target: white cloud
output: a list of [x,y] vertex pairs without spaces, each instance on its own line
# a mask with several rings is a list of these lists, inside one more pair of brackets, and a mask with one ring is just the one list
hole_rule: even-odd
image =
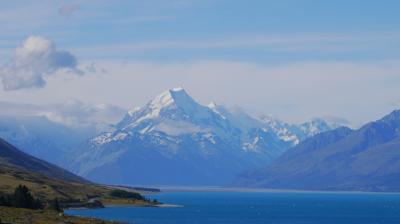
[[94,104],[84,103],[78,100],[74,99],[70,99],[62,104],[54,104],[47,107],[47,108],[50,113],[44,114],[51,120],[57,121],[61,123],[72,125],[92,124],[99,125],[113,124],[119,121],[126,112],[126,110],[116,106],[108,104]]
[[40,105],[19,103],[12,102],[0,101],[0,116],[10,116],[14,117],[23,116],[43,116],[52,121],[72,127],[92,127],[101,129],[106,128],[115,123],[121,120],[126,111],[125,109],[109,104],[96,104],[84,103],[75,99],[69,99],[62,103]]
[[14,58],[0,68],[0,77],[3,85],[3,89],[7,91],[33,87],[40,88],[46,85],[45,77],[51,75],[60,70],[64,70],[70,73],[83,75],[83,72],[77,68],[78,62],[75,56],[68,51],[58,50],[52,41],[42,37],[36,36],[29,36],[21,46],[16,48]]

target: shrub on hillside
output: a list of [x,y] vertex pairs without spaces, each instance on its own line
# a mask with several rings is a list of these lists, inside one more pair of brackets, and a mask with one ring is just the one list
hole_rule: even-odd
[[141,194],[134,192],[130,192],[123,190],[113,190],[110,192],[110,196],[118,198],[125,198],[139,200],[145,200],[145,199]]
[[13,207],[20,208],[39,209],[43,208],[42,204],[39,200],[34,198],[27,187],[23,185],[19,185],[15,190],[13,194],[8,195],[6,194],[0,195],[0,205],[3,206]]

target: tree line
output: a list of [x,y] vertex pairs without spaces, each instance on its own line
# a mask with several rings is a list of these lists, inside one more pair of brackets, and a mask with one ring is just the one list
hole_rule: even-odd
[[38,199],[33,196],[30,191],[29,188],[23,185],[20,185],[15,189],[13,194],[0,194],[0,206],[14,207],[17,208],[39,209],[43,209],[45,204],[47,205],[47,208],[52,209],[57,211],[61,211],[60,205],[59,204],[58,199],[55,199],[49,202],[45,203]]

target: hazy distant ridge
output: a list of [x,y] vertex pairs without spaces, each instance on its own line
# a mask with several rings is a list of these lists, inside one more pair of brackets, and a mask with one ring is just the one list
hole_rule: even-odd
[[262,169],[258,169],[244,173],[237,178],[235,184],[240,186],[275,188],[292,189],[321,190],[354,190],[377,191],[400,191],[400,110],[396,110],[379,120],[367,124],[355,131],[343,128],[323,133],[310,138],[284,153],[279,159]]

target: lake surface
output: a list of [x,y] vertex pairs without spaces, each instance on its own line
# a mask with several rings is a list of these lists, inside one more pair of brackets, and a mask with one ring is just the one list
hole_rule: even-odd
[[149,207],[145,208],[135,207],[112,207],[101,209],[73,210],[65,211],[69,214],[122,221],[130,223],[145,224],[262,224],[400,224],[400,194],[346,193],[318,193],[296,192],[174,192],[147,196],[165,203],[181,205],[184,207],[159,208]]

